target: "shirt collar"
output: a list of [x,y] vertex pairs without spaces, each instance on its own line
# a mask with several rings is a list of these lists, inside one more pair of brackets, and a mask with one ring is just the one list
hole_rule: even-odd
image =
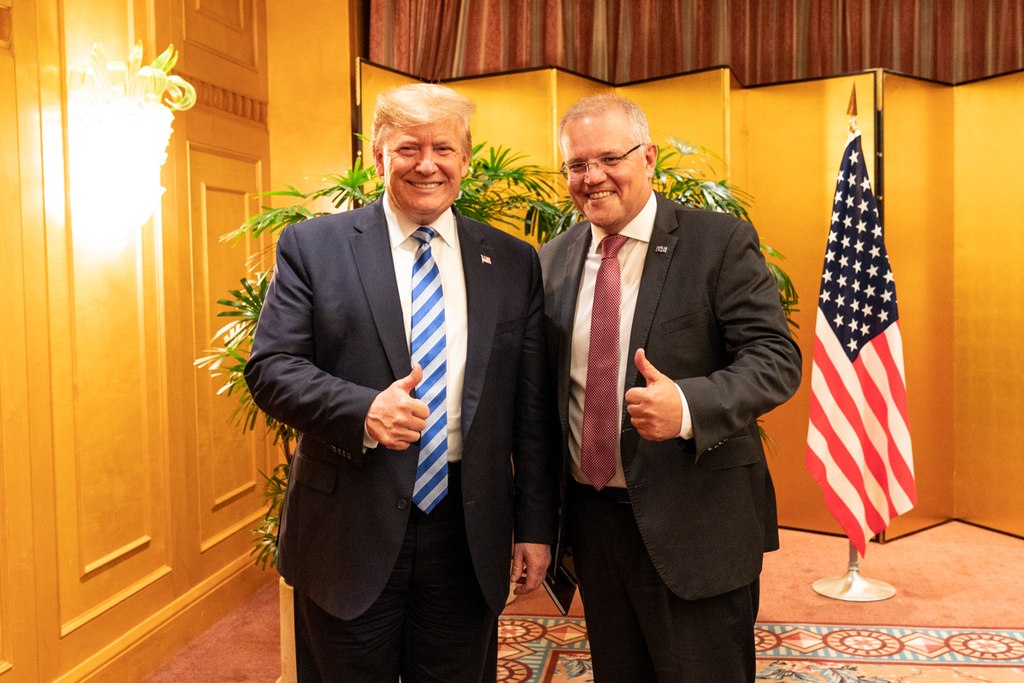
[[[383,208],[387,224],[390,242],[392,250],[396,249],[406,241],[422,224],[416,223],[400,212],[393,208],[385,191],[381,198]],[[455,236],[456,224],[454,212],[449,208],[441,214],[435,221],[427,226],[433,228],[437,234],[448,246],[453,247],[455,243]]]
[[[657,210],[657,203],[653,189],[652,190],[649,199],[639,213],[618,233],[632,239],[646,243],[650,242],[653,232],[654,223]],[[608,232],[596,226],[591,223],[592,237],[592,249],[597,250],[604,237],[608,236]]]

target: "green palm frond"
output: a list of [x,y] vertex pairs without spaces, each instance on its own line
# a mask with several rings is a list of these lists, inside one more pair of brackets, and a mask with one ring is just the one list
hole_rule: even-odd
[[[244,237],[259,238],[263,233],[275,234],[288,225],[312,218],[315,215],[300,202],[286,207],[278,208],[262,205],[261,210],[249,217],[238,227],[226,233],[219,238],[221,242],[234,242]],[[304,201],[309,196],[291,185],[287,185],[285,190],[270,191],[256,195],[260,197],[295,197]]]
[[553,202],[543,199],[535,199],[528,206],[524,215],[524,234],[528,236],[535,234],[539,243],[544,244],[565,231],[572,225],[583,219],[582,215],[575,207],[570,199],[566,197]]
[[252,530],[254,535],[254,546],[249,554],[254,557],[255,564],[263,569],[276,567],[278,554],[277,535],[280,524],[281,512],[288,479],[289,467],[288,463],[281,463],[274,468],[269,475],[259,470],[259,474],[264,478],[264,497],[268,502],[267,510],[257,527]]
[[753,201],[749,194],[723,180],[712,180],[715,173],[714,162],[723,163],[716,155],[701,147],[697,147],[673,137],[668,139],[668,145],[659,149],[655,167],[653,182],[656,190],[668,198],[686,205],[726,213],[750,221],[748,210]]
[[258,408],[252,398],[244,379],[244,368],[250,354],[252,340],[269,284],[271,272],[258,272],[253,279],[245,278],[240,280],[241,288],[229,290],[230,297],[219,299],[217,303],[226,309],[219,312],[218,317],[234,318],[216,332],[213,340],[215,345],[205,351],[203,356],[194,361],[195,366],[207,369],[213,379],[221,381],[216,395],[234,396],[238,401],[230,419],[244,432],[251,431],[261,421],[274,436],[274,443],[284,442],[285,446],[295,440],[295,432],[289,427],[273,419]]
[[345,211],[361,207],[373,202],[383,193],[384,187],[373,166],[364,166],[362,157],[356,157],[352,168],[341,173],[328,175],[323,179],[328,185],[308,195],[308,199],[330,198],[333,205],[338,211]]
[[519,163],[525,156],[500,146],[484,149],[485,143],[480,143],[473,148],[468,175],[462,180],[459,195],[454,205],[463,215],[485,223],[501,224],[518,229],[524,228],[524,215],[546,197],[555,196],[556,191],[553,182],[555,174],[536,165]]

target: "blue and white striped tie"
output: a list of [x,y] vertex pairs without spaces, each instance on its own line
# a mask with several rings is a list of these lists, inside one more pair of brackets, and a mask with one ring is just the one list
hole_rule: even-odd
[[412,273],[412,311],[410,353],[412,364],[420,364],[423,371],[423,378],[416,388],[417,397],[426,403],[430,411],[425,428],[421,435],[419,457],[413,499],[415,505],[427,514],[447,494],[447,398],[445,317],[440,274],[431,252],[430,241],[436,234],[432,228],[420,227],[412,234],[419,242]]

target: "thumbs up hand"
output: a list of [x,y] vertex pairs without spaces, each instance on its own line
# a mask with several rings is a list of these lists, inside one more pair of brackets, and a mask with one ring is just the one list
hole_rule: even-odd
[[371,437],[387,448],[394,450],[404,450],[419,439],[429,413],[428,405],[410,395],[424,375],[420,366],[416,363],[409,375],[395,381],[386,389],[376,396],[369,409],[366,420],[366,430]]
[[402,392],[411,396],[411,393],[422,379],[423,375],[421,366],[417,363],[412,368],[410,374],[405,377],[395,381],[391,386],[396,387]]
[[646,357],[644,349],[639,348],[633,360],[641,375],[645,378],[647,386],[633,388],[626,392],[625,399],[632,423],[642,438],[651,441],[664,441],[679,436],[682,422],[682,407],[678,389],[673,380],[660,372]]

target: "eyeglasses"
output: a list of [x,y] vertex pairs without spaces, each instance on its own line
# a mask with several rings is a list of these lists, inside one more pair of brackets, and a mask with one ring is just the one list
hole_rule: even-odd
[[565,178],[569,180],[577,180],[582,178],[588,174],[590,170],[598,168],[608,169],[613,168],[625,159],[630,154],[645,145],[641,142],[620,156],[606,156],[589,162],[585,161],[578,161],[566,164],[561,164],[560,171]]

